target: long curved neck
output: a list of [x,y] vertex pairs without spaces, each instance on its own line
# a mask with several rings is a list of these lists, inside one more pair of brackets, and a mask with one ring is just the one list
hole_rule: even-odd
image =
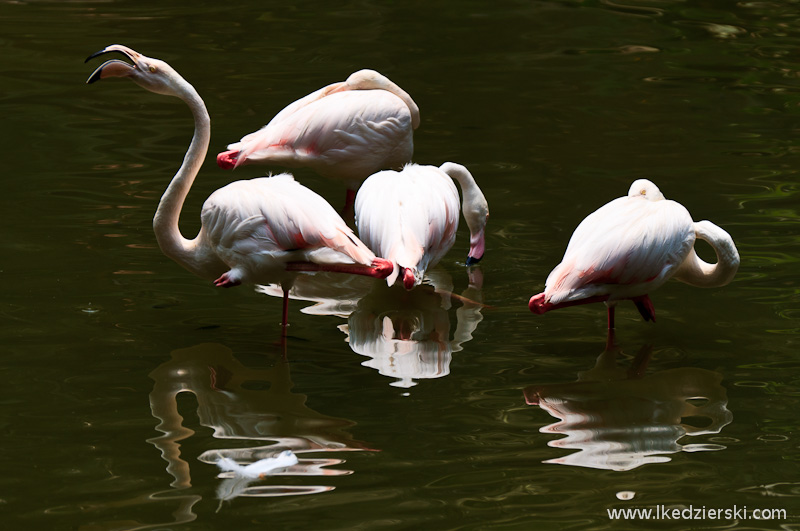
[[489,213],[488,204],[484,195],[471,174],[463,165],[447,162],[440,166],[440,170],[458,182],[462,192],[462,212],[470,232],[470,247],[466,264],[473,265],[479,261],[483,256],[485,248],[485,229]]
[[740,261],[739,253],[730,235],[721,228],[708,221],[701,221],[694,224],[696,237],[709,243],[716,254],[718,261],[714,264],[710,264],[700,259],[693,248],[676,273],[675,278],[680,281],[698,287],[721,287],[731,282],[738,269]]
[[194,117],[195,129],[193,137],[182,164],[167,188],[160,201],[153,222],[154,231],[159,245],[163,253],[177,262],[192,270],[196,269],[194,262],[194,256],[196,248],[196,240],[189,240],[183,237],[179,228],[179,220],[182,206],[206,156],[210,140],[210,120],[205,104],[192,86],[186,81],[180,97],[187,103]]
[[462,192],[462,211],[472,236],[482,231],[486,216],[488,213],[488,204],[482,191],[469,171],[462,165],[450,162],[446,162],[439,168],[458,182]]
[[398,86],[394,84],[394,89],[396,89],[391,91],[401,98],[405,102],[408,107],[411,114],[412,122],[412,129],[416,130],[420,124],[420,113],[418,105],[414,101],[409,94]]

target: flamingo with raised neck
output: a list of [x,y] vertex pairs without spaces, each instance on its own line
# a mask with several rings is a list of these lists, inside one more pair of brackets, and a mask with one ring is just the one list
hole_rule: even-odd
[[288,319],[288,291],[294,276],[303,271],[330,271],[384,278],[392,272],[391,263],[374,255],[354,234],[334,209],[320,196],[298,183],[288,174],[233,182],[211,194],[204,204],[201,213],[202,227],[195,238],[189,240],[180,233],[179,220],[182,206],[206,156],[210,137],[210,120],[205,104],[193,86],[164,61],[147,57],[123,45],[111,45],[90,56],[87,60],[112,52],[120,52],[132,62],[110,59],[97,68],[88,78],[87,84],[111,77],[128,78],[151,92],[178,97],[188,105],[194,118],[194,134],[181,166],[170,182],[159,203],[153,222],[156,238],[163,253],[197,276],[211,280],[219,287],[231,287],[246,283],[280,283],[284,291],[282,323],[284,336]]

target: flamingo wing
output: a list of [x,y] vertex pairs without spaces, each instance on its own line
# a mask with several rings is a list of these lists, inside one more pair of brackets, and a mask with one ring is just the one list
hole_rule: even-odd
[[546,279],[545,298],[553,304],[600,295],[610,295],[609,300],[646,294],[670,278],[689,253],[694,243],[695,236],[690,215],[682,205],[670,200],[653,201],[632,197],[621,197],[605,205],[584,219],[573,233],[562,261]]

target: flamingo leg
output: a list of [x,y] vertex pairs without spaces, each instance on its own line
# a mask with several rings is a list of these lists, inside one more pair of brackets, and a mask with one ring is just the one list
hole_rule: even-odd
[[609,328],[607,334],[605,351],[609,352],[610,351],[616,348],[615,339],[615,331],[613,328]]
[[347,188],[346,193],[345,204],[342,211],[342,218],[346,221],[350,221],[354,220],[355,216],[354,211],[354,206],[356,195],[356,191],[350,188]]
[[393,267],[392,262],[381,258],[375,258],[370,266],[359,264],[318,264],[310,262],[290,262],[286,263],[286,271],[311,272],[317,272],[321,271],[343,273],[354,274],[382,279],[387,277],[392,271]]
[[654,306],[651,300],[647,295],[644,295],[639,297],[633,298],[632,300],[640,314],[645,321],[651,321],[655,322],[655,311]]
[[288,320],[289,291],[287,288],[283,288],[282,314],[282,340],[285,340],[287,334]]
[[615,306],[608,306],[607,310],[607,314],[608,330],[612,332],[615,328]]

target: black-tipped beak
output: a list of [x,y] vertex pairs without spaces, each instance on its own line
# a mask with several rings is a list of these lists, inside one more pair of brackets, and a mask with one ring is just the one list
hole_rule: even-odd
[[478,264],[482,258],[482,256],[477,258],[470,256],[468,256],[466,262],[466,266],[472,266]]
[[132,65],[120,60],[113,59],[105,62],[96,69],[89,77],[85,83],[90,84],[107,77],[128,77],[136,68],[135,64],[140,54],[129,48],[121,45],[111,45],[101,50],[92,54],[86,58],[85,63],[98,56],[113,52],[120,52],[130,59],[134,64]]

